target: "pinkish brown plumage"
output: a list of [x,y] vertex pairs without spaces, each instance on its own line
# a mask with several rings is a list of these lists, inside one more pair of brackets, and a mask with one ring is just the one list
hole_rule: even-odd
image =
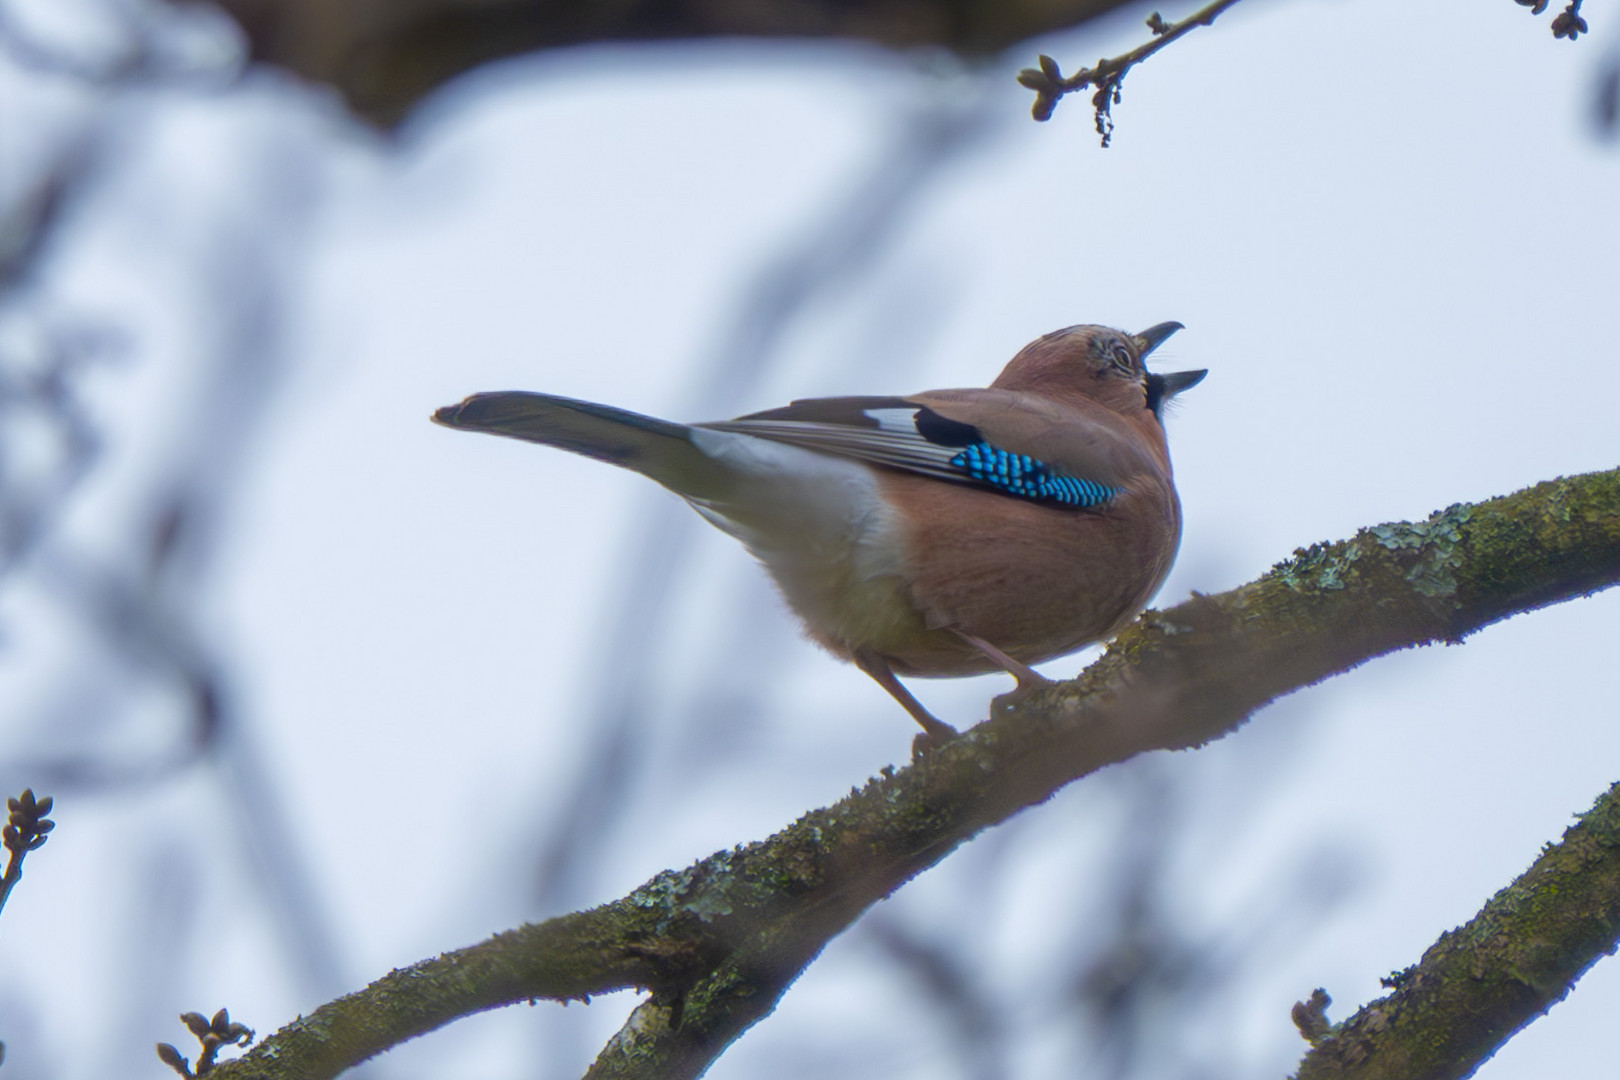
[[894,675],[953,676],[1005,669],[1026,688],[1044,681],[1027,666],[1108,637],[1136,615],[1163,583],[1179,543],[1181,521],[1161,419],[1161,403],[1203,378],[1204,371],[1150,375],[1142,360],[1180,325],[1166,322],[1135,336],[1095,325],[1071,327],[1042,337],[1019,352],[989,388],[932,391],[910,396],[814,399],[725,422],[682,426],[587,402],[520,392],[481,394],[434,414],[437,422],[561,447],[642,472],[674,491],[717,526],[742,540],[767,568],[814,641],[865,669],[936,738],[954,733],[920,706]]

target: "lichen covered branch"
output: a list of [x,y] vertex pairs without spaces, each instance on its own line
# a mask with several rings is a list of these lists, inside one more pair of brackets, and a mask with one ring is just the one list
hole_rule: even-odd
[[991,719],[901,770],[888,770],[831,807],[811,812],[770,839],[718,853],[681,872],[666,871],[629,896],[598,908],[521,929],[392,974],[269,1037],[242,1058],[214,1070],[219,1077],[327,1077],[389,1046],[471,1012],[532,998],[568,999],[635,985],[653,994],[593,1065],[592,1078],[696,1077],[739,1035],[766,1014],[822,947],[870,906],[976,834],[1084,775],[1148,750],[1191,747],[1228,734],[1270,700],[1400,648],[1456,640],[1504,617],[1593,592],[1620,581],[1620,470],[1554,481],[1484,503],[1454,506],[1423,521],[1368,527],[1349,540],[1305,549],[1247,586],[1143,615],[1080,677],[995,710]]
[[1413,1076],[1444,1080],[1469,1076],[1507,1040],[1565,996],[1576,981],[1597,959],[1613,953],[1620,938],[1620,784],[1616,784],[1519,878],[1495,895],[1469,924],[1442,935],[1416,965],[1383,980],[1394,992],[1365,1006],[1343,1024],[1316,1031],[1296,1080],[1404,1080]]

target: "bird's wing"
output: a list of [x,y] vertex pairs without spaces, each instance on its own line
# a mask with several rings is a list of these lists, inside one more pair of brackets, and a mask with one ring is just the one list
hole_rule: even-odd
[[[909,397],[858,397],[801,400],[785,407],[728,421],[693,426],[756,436],[866,463],[1058,505],[1081,507],[1101,505],[1118,493],[1129,472],[1120,468],[1111,444],[1118,438],[1094,419],[1007,391],[938,391]],[[1042,446],[1057,453],[1062,463],[1040,455]]]

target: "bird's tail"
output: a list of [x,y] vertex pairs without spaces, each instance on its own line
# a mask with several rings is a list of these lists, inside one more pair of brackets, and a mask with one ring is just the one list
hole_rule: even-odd
[[448,427],[494,434],[557,447],[639,472],[684,496],[702,498],[711,496],[727,482],[722,470],[692,443],[690,427],[603,405],[539,393],[513,391],[474,394],[456,405],[440,408],[433,416],[434,422]]

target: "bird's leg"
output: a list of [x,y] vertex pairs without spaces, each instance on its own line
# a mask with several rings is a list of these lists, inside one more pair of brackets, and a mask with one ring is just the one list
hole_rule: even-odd
[[860,649],[853,653],[854,663],[882,687],[901,704],[923,729],[929,742],[942,743],[954,738],[959,734],[955,729],[934,717],[909,691],[899,680],[885,659],[870,650]]
[[1015,678],[1018,686],[1008,695],[1003,695],[1007,700],[1018,701],[1039,689],[1053,685],[1053,682],[1023,663],[1017,660],[990,643],[953,627],[950,631],[967,644],[976,649]]

